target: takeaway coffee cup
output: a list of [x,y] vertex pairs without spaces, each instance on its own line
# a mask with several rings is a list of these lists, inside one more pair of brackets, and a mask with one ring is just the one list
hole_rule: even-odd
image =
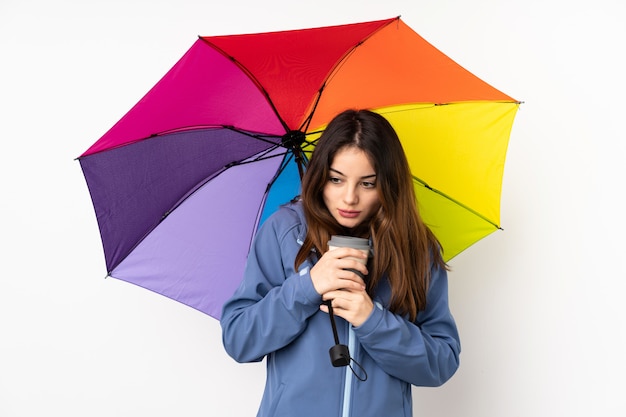
[[[329,315],[334,335],[335,345],[331,347],[329,351],[331,362],[334,367],[339,367],[348,366],[351,360],[348,346],[340,344],[334,318],[331,300],[325,301],[329,309]],[[368,256],[366,259],[358,258],[350,258],[366,265],[370,255],[370,248],[368,239],[347,236],[333,235],[328,242],[329,251],[344,247],[354,248],[360,250]],[[352,269],[347,269],[359,275],[362,279],[366,279],[359,271]]]
[[[349,236],[333,235],[328,242],[329,250],[332,250],[343,247],[347,247],[354,248],[360,250],[364,253],[369,257],[370,255],[370,251],[369,240],[367,239]],[[367,264],[368,259],[356,258],[349,258],[355,260],[365,265]],[[364,279],[364,276],[358,271],[349,269],[356,273]]]

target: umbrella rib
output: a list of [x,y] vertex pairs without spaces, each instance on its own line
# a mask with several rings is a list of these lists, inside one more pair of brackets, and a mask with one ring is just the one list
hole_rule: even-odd
[[[264,193],[263,201],[261,203],[257,212],[257,216],[255,222],[255,231],[258,227],[260,222],[270,189],[272,188],[272,186],[284,171],[287,167],[290,161],[294,158],[294,154],[286,152],[275,156],[285,156],[279,168],[276,172],[274,176],[269,182]],[[251,244],[254,236],[251,236],[250,246]]]
[[351,55],[355,53],[356,49],[366,42],[369,39],[384,28],[391,24],[400,20],[400,16],[395,17],[397,18],[391,20],[386,24],[380,27],[367,35],[367,36],[360,40],[347,51],[337,62],[331,69],[319,89],[311,111],[301,125],[300,130],[306,132],[309,126],[318,105],[321,99],[324,90],[326,86]]
[[248,132],[231,125],[221,125],[222,128],[233,131],[252,138],[274,145],[280,146],[280,144],[276,142],[269,139],[270,138],[280,139],[280,136],[271,134],[264,134]]
[[[232,167],[246,164],[277,157],[283,157],[289,153],[287,151],[282,153],[266,156],[281,145],[271,142],[274,146],[266,150],[256,157],[255,158],[242,161],[234,161],[225,165],[224,167],[206,178],[190,190],[168,209],[164,213],[153,226],[149,227],[142,237],[140,238],[126,256],[119,261],[107,274],[107,276],[111,276],[112,270],[124,260],[152,231],[186,200],[211,180]],[[283,162],[278,172],[268,186],[268,190],[271,185],[285,168],[289,159]],[[254,137],[258,139],[256,136],[248,134],[248,136]],[[242,133],[247,134],[247,132],[239,131]]]
[[473,209],[439,190],[434,188],[429,185],[424,181],[417,177],[413,175],[413,179],[418,183],[429,190],[445,198],[463,208],[478,217],[485,221],[493,226],[498,229],[503,230],[499,225]]
[[267,134],[255,133],[243,130],[232,125],[216,124],[214,125],[193,125],[183,126],[162,131],[157,133],[153,133],[148,136],[144,138],[139,140],[149,139],[155,137],[169,134],[194,130],[211,129],[215,129],[219,128],[231,130],[253,138],[261,140],[269,143],[276,144],[276,142],[271,141],[266,138],[280,138],[280,136],[275,134]]
[[277,145],[276,141],[273,141],[268,138],[280,139],[280,136],[273,134],[265,134],[249,132],[236,127],[232,125],[196,125],[190,126],[181,127],[164,131],[157,133],[152,134],[146,139],[167,134],[180,132],[194,130],[211,129],[220,128],[233,131],[241,134],[273,145]]
[[284,127],[285,131],[290,131],[289,127],[286,123],[282,118],[269,95],[267,91],[260,82],[249,69],[236,59],[236,58],[214,44],[204,37],[198,37],[202,40],[208,45],[220,53],[232,62],[244,72],[255,85],[266,99],[268,103],[277,117],[283,127]]
[[[252,159],[245,160],[241,161],[234,161],[226,165],[225,166],[226,169],[236,166],[244,165],[257,162],[260,161],[267,160],[278,157],[283,157],[289,153],[287,152],[283,152],[285,153],[280,153],[268,156],[259,156]],[[273,150],[274,149],[269,149],[263,154],[265,155]]]
[[230,163],[223,168],[204,179],[175,202],[170,209],[166,210],[156,222],[146,229],[145,233],[141,237],[123,257],[114,265],[112,265],[111,270],[107,272],[107,276],[114,277],[112,275],[113,270],[123,262],[141,243],[147,236],[177,208],[186,200],[211,180],[219,175],[234,165],[237,165],[234,163]]
[[[267,143],[273,145],[281,146],[275,141],[270,140],[270,138],[279,139],[282,137],[275,134],[265,134],[248,132],[231,125],[190,125],[161,131],[156,133],[152,133],[147,136],[132,140],[129,141],[123,144],[118,145],[107,150],[113,149],[135,144],[146,140],[170,134],[206,129],[209,130],[217,129],[221,128],[230,130],[241,134]],[[83,159],[86,157],[80,156],[74,159],[77,160]]]
[[[199,183],[189,191],[174,204],[173,204],[171,208],[164,213],[154,226],[150,228],[142,238],[138,240],[138,241],[133,248],[139,245],[151,232],[155,228],[163,221],[186,200],[214,178],[220,175],[232,167],[242,165],[285,155],[288,152],[268,156],[258,157],[253,159],[241,161],[234,161],[225,165],[223,168],[209,176]],[[267,150],[262,154],[266,155],[278,146],[276,145],[275,147]],[[281,166],[280,172],[284,171],[284,166]],[[274,182],[278,175],[272,179],[272,183]],[[129,254],[133,251],[131,250]]]

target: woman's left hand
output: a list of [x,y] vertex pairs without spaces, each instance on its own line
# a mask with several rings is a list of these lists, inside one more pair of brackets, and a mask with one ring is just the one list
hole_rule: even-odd
[[[323,294],[323,301],[331,300],[333,311],[335,315],[341,317],[356,327],[361,326],[370,315],[374,307],[373,302],[365,290],[345,289],[339,289]],[[328,314],[328,306],[323,304],[319,308]]]

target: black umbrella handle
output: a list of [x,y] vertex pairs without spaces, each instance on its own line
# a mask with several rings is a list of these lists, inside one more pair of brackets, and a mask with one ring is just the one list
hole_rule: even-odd
[[329,353],[331,360],[332,365],[335,367],[339,367],[348,366],[350,361],[350,356],[348,347],[346,345],[340,344],[336,325],[334,317],[334,314],[331,300],[328,300],[324,302],[329,310],[329,316],[334,337],[335,345],[330,348]]

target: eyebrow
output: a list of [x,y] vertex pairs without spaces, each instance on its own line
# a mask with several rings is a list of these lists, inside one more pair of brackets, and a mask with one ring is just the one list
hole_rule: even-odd
[[[346,175],[344,174],[340,171],[331,167],[330,166],[329,170],[334,172],[340,175],[345,177]],[[376,177],[376,174],[370,174],[372,175],[367,175],[360,178],[362,179],[368,179],[374,177]]]

